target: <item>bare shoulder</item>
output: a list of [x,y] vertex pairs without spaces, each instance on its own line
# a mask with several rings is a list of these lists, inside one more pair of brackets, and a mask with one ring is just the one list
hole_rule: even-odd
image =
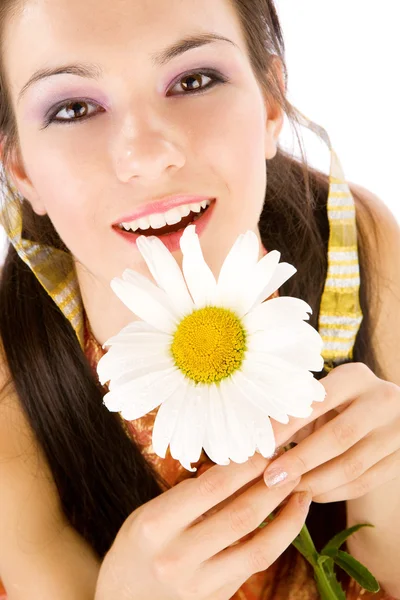
[[[376,226],[377,240],[378,244],[387,239],[388,234],[390,237],[390,241],[395,243],[400,244],[400,225],[386,203],[377,195],[363,186],[352,182],[348,182],[349,187],[353,195],[355,201],[357,213],[360,219],[364,221],[367,226],[369,219],[373,219]],[[372,242],[372,234],[371,236],[371,244]]]
[[400,359],[400,347],[398,343],[400,336],[400,225],[384,201],[375,194],[362,186],[349,182],[349,186],[355,200],[357,216],[362,226],[363,234],[362,243],[368,246],[367,251],[369,257],[368,267],[371,271],[372,284],[371,288],[374,296],[371,300],[372,309],[371,314],[373,337],[372,341],[386,379],[400,385],[400,376],[398,366]]
[[0,552],[0,576],[10,600],[17,600],[28,597],[32,599],[63,598],[73,597],[78,599],[91,597],[99,569],[99,561],[87,544],[66,521],[51,472],[44,455],[20,403],[8,370],[3,349],[0,342]]
[[349,186],[355,201],[357,217],[363,227],[363,233],[369,248],[369,254],[375,267],[381,275],[394,283],[398,284],[400,272],[400,262],[398,258],[400,255],[400,224],[384,201],[374,193],[362,186],[349,182]]

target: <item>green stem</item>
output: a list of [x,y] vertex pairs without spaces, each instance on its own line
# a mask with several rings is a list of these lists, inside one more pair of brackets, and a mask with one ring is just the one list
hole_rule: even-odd
[[[326,572],[322,564],[318,563],[319,554],[316,549],[306,525],[304,525],[300,533],[292,543],[296,548],[306,559],[314,569],[314,576],[318,586],[318,590],[321,596],[321,600],[338,600],[338,596],[333,588]],[[334,578],[334,573],[331,574]]]
[[297,537],[292,543],[296,548],[306,559],[314,568],[318,568],[318,553],[313,542],[306,525],[305,524],[302,528],[300,533]]
[[314,576],[317,583],[318,589],[321,595],[321,600],[337,600],[338,596],[332,588],[330,583],[325,572],[322,567],[317,566],[314,570]]

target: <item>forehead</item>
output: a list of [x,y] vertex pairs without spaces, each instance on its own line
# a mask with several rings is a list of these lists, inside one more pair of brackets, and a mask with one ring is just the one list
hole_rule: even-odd
[[6,72],[14,74],[10,79],[11,87],[21,87],[34,70],[59,63],[86,60],[106,64],[128,54],[134,59],[158,50],[188,34],[207,31],[221,34],[234,40],[243,48],[239,22],[231,0],[42,0],[27,0],[20,13],[10,20],[4,33],[4,53]]

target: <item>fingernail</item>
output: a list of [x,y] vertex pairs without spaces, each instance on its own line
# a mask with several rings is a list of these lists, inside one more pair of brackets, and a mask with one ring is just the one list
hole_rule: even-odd
[[287,472],[277,468],[278,469],[273,469],[265,471],[264,476],[264,481],[268,487],[276,487],[287,480],[288,476]]
[[306,509],[308,509],[312,501],[312,497],[309,492],[305,491],[301,491],[303,492],[298,493],[298,501],[301,506]]

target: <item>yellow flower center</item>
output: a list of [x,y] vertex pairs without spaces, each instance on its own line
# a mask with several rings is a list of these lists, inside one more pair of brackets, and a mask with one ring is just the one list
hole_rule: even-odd
[[174,335],[171,350],[175,363],[185,375],[196,383],[217,383],[223,379],[228,377],[241,366],[246,349],[246,332],[240,320],[234,312],[222,307],[207,306],[192,313],[184,318],[179,325]]

